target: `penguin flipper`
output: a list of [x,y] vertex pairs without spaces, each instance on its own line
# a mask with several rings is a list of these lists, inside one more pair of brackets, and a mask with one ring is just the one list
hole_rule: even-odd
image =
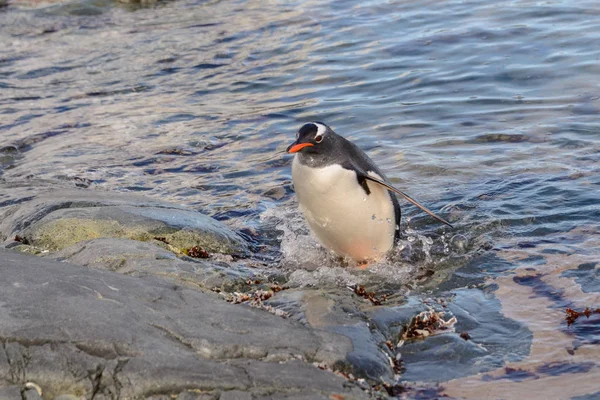
[[434,218],[443,223],[451,227],[453,227],[449,222],[442,218],[438,216],[430,210],[403,192],[397,189],[389,184],[370,175],[366,174],[360,174],[360,179],[365,179],[378,184],[395,193],[399,194],[411,203],[418,207],[425,212]]

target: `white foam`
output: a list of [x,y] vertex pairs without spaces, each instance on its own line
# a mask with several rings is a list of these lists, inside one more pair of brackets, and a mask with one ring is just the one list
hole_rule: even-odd
[[292,269],[301,268],[307,270],[314,270],[319,267],[325,265],[331,265],[335,262],[334,257],[328,250],[321,246],[311,234],[300,211],[294,206],[286,206],[269,209],[260,216],[262,221],[272,226],[282,233],[277,237],[280,241],[281,260],[279,266],[288,269]]
[[300,211],[296,208],[295,204],[268,209],[261,216],[261,221],[280,232],[279,236],[281,257],[277,267],[289,272],[289,284],[293,286],[329,286],[334,285],[342,287],[351,286],[357,284],[367,284],[373,281],[382,281],[401,285],[414,279],[417,272],[422,266],[422,262],[416,263],[411,261],[415,253],[419,252],[419,258],[424,258],[420,252],[425,252],[425,263],[430,262],[432,257],[429,253],[433,240],[427,236],[418,234],[412,231],[406,240],[401,240],[388,259],[385,259],[369,264],[366,269],[357,269],[358,265],[350,260],[343,260],[320,245],[316,239],[312,236]]

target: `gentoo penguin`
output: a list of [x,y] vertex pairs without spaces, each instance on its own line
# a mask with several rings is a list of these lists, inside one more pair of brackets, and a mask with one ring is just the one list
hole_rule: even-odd
[[391,185],[385,176],[368,156],[354,144],[336,133],[328,126],[321,122],[312,122],[304,125],[298,130],[296,141],[287,148],[287,152],[295,155],[292,166],[292,178],[299,205],[311,230],[326,247],[343,257],[349,257],[358,262],[375,260],[390,251],[398,238],[401,210],[395,194],[399,194],[438,220],[451,226],[447,221],[439,217],[407,195]]

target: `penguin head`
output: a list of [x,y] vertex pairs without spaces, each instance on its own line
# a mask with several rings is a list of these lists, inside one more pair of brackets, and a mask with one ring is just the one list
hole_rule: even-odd
[[327,125],[321,122],[311,122],[303,125],[297,132],[297,140],[288,147],[286,151],[291,154],[300,152],[314,154],[323,154],[331,147],[335,134]]

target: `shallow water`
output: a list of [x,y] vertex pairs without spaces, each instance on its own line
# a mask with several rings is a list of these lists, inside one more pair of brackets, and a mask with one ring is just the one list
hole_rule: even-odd
[[[77,185],[112,191],[136,191],[201,210],[248,234],[256,243],[256,259],[242,261],[285,276],[291,285],[345,291],[347,285],[362,284],[390,298],[370,317],[374,319],[430,297],[447,298],[458,321],[457,331],[469,331],[476,346],[465,345],[454,334],[406,344],[404,380],[444,382],[445,394],[480,399],[482,386],[490,398],[512,394],[568,398],[600,391],[592,382],[600,378],[597,319],[585,326],[565,327],[564,307],[600,307],[598,272],[600,132],[600,14],[596,2],[533,2],[338,1],[334,2],[177,1],[141,6],[99,0],[53,2],[11,1],[0,8],[0,177],[18,181],[32,177],[70,181]],[[396,185],[451,221],[455,228],[442,227],[410,205],[403,204],[403,239],[392,260],[372,265],[364,272],[348,267],[315,244],[298,213],[291,183],[291,157],[283,153],[301,123],[321,119],[366,150]],[[559,364],[586,368],[548,368]]]

